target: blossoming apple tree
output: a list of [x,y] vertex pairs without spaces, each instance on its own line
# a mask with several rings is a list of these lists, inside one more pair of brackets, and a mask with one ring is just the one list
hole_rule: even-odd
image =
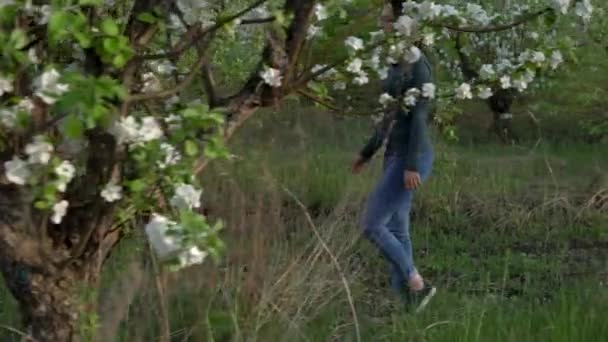
[[[345,0],[240,0],[236,1],[152,0],[0,0],[0,144],[3,168],[0,183],[0,268],[7,285],[19,303],[27,335],[38,341],[70,341],[78,335],[77,323],[84,310],[95,311],[95,305],[79,306],[77,292],[81,286],[97,288],[103,263],[130,228],[144,230],[158,257],[180,267],[202,262],[208,254],[218,255],[222,245],[218,236],[222,222],[211,222],[199,212],[202,190],[198,176],[212,159],[230,157],[223,143],[260,107],[274,106],[290,94],[302,94],[317,100],[329,92],[329,84],[336,92],[385,77],[388,63],[413,63],[420,57],[423,46],[448,44],[457,32],[497,32],[528,24],[545,15],[561,16],[562,20],[590,20],[593,8],[588,0],[525,1],[530,6],[512,14],[492,14],[480,6],[464,5],[458,1],[438,3],[391,1],[396,19],[393,31],[385,33],[358,23],[357,13],[379,14],[383,1]],[[499,89],[525,90],[532,73],[555,70],[566,47],[545,38],[534,49],[516,57],[509,51],[484,56],[484,65],[479,74],[443,88],[429,82],[420,89],[410,89],[398,100],[384,93],[380,98],[381,106],[413,106],[422,98],[489,98]],[[221,89],[215,81],[224,61],[217,58],[224,45],[248,44],[255,40],[264,41],[260,49],[248,50],[250,68],[235,89]],[[338,40],[345,54],[313,66],[309,55],[322,45],[335,49]],[[549,23],[543,29],[558,30]],[[348,35],[340,28],[348,26]]]

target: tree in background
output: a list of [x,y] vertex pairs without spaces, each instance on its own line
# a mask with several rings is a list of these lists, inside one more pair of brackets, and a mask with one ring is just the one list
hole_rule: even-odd
[[[202,191],[198,176],[211,160],[230,157],[223,143],[261,107],[275,106],[292,93],[319,100],[329,93],[329,86],[339,92],[351,85],[362,86],[385,76],[388,63],[415,62],[420,56],[420,47],[449,44],[458,32],[496,32],[531,23],[543,16],[557,16],[564,21],[590,20],[593,8],[589,0],[529,1],[530,7],[518,13],[489,14],[481,5],[393,1],[398,18],[394,33],[384,34],[374,26],[382,1],[346,0],[319,1],[311,0],[257,1],[77,0],[30,1],[9,0],[0,2],[0,136],[3,172],[0,184],[0,268],[6,283],[19,304],[27,334],[36,341],[68,341],[92,336],[97,326],[96,298],[81,298],[82,289],[98,289],[102,267],[116,244],[133,230],[144,230],[158,257],[177,268],[202,262],[207,255],[220,256],[222,222],[211,222],[199,211]],[[487,98],[494,88],[526,90],[530,71],[547,72],[557,67],[562,48],[560,34],[557,41],[544,40],[523,56],[511,53],[484,56],[484,62],[497,67],[491,77],[473,77],[461,83],[457,74],[440,88],[430,82],[419,89],[410,89],[397,99],[383,93],[378,102],[384,107],[411,106],[422,98],[460,99]],[[319,49],[334,50],[333,58],[318,65],[312,62]],[[542,29],[557,30],[562,26],[548,24]],[[225,81],[217,87],[218,70]],[[239,49],[244,56],[229,53]]]

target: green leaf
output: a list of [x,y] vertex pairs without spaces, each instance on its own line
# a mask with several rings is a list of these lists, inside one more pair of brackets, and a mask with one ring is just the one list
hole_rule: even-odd
[[140,192],[146,189],[146,182],[142,179],[137,179],[127,183],[127,187],[133,192]]
[[26,46],[27,44],[27,37],[26,32],[20,29],[16,29],[11,32],[10,41],[11,45],[16,49],[20,49]]
[[137,20],[142,22],[152,24],[158,21],[158,17],[157,19],[152,13],[148,12],[143,12],[137,16]]
[[105,52],[111,55],[115,55],[119,50],[120,48],[118,39],[117,39],[113,37],[107,37],[109,38],[104,38],[102,42],[103,48]]
[[119,27],[116,22],[112,19],[111,18],[107,18],[102,21],[101,26],[101,31],[105,34],[111,36],[117,36],[119,33]]
[[103,5],[103,0],[79,0],[79,5],[89,5],[98,6]]
[[186,155],[190,156],[194,156],[198,154],[198,148],[197,144],[193,141],[191,140],[187,140],[185,143],[184,148]]
[[73,34],[76,39],[82,48],[89,48],[91,45],[91,39],[90,35],[86,32],[77,31],[73,33]]
[[81,120],[75,115],[71,115],[69,116],[68,116],[64,123],[64,127],[65,133],[69,138],[74,138],[74,139],[82,137],[84,130],[83,124]]

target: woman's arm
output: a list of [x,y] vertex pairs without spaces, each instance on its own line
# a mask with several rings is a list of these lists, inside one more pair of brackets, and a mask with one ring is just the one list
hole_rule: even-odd
[[[409,137],[406,164],[406,170],[416,172],[418,171],[417,161],[417,157],[428,132],[427,131],[427,124],[426,122],[430,106],[429,99],[420,96],[417,101],[415,106],[408,112],[411,117]],[[432,82],[432,73],[430,65],[425,57],[421,57],[421,59],[415,64],[413,69],[414,87],[422,89],[423,84]]]
[[360,152],[360,156],[363,161],[368,161],[383,144],[390,130],[393,121],[395,117],[395,112],[399,110],[399,103],[402,93],[403,81],[402,68],[397,65],[392,65],[389,69],[387,79],[383,81],[383,91],[387,93],[398,101],[389,106],[384,112],[381,120],[375,127],[374,133]]

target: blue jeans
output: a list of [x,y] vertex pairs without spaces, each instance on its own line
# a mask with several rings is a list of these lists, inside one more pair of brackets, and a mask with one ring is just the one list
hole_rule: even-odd
[[[402,293],[409,278],[416,270],[413,259],[412,247],[409,230],[410,226],[410,212],[415,191],[405,189],[404,182],[404,173],[406,160],[405,156],[387,155],[384,161],[384,172],[379,182],[367,200],[365,214],[362,219],[363,234],[378,247],[383,255],[391,263],[391,288]],[[433,161],[433,152],[429,151],[419,154],[417,165],[422,181],[426,180],[431,172]]]

